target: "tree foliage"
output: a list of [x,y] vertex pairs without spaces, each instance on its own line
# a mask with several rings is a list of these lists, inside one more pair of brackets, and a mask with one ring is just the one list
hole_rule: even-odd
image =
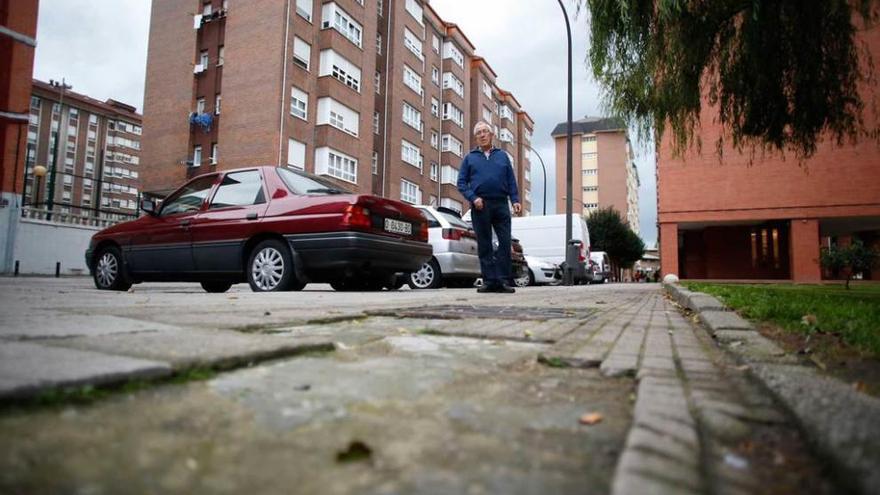
[[[865,105],[858,89],[860,83],[873,80],[873,63],[855,33],[875,19],[878,0],[575,0],[579,9],[588,8],[591,44],[588,56],[593,73],[605,90],[605,103],[609,111],[636,125],[643,133],[671,131],[676,153],[700,142],[694,136],[699,124],[703,97],[719,110],[718,118],[736,149],[742,150],[744,145],[767,150],[792,151],[801,159],[814,154],[817,142],[825,132],[839,143],[873,131],[866,129],[861,115]],[[723,142],[721,137],[716,144],[720,152]]]
[[626,224],[617,210],[611,207],[594,210],[586,219],[588,226],[592,251],[605,251],[615,266],[629,267],[643,256],[645,247],[643,241]]
[[855,239],[850,245],[842,247],[838,246],[832,246],[828,248],[824,248],[820,254],[820,263],[826,268],[835,272],[844,272],[846,276],[846,288],[849,289],[850,281],[854,275],[860,273],[871,270],[877,263],[880,258],[880,252],[867,246],[860,239]]

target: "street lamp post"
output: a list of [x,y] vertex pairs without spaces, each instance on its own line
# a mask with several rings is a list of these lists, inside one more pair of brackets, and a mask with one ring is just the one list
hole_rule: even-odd
[[34,180],[35,184],[33,198],[33,205],[38,208],[39,206],[39,199],[41,187],[41,178],[45,176],[47,172],[46,167],[41,165],[37,165],[33,167]]
[[60,95],[59,102],[59,121],[58,128],[55,132],[54,152],[49,172],[49,184],[47,198],[47,211],[46,220],[51,220],[54,203],[57,163],[57,159],[60,152],[60,138],[62,126],[64,122],[64,116],[63,103],[65,91],[73,87],[67,84],[63,77],[61,83],[50,79],[50,84],[59,90]]
[[518,144],[520,144],[536,155],[539,159],[542,168],[543,176],[543,215],[546,216],[546,210],[547,188],[547,176],[545,164],[540,154],[529,144],[519,140]]
[[565,244],[566,266],[563,275],[563,285],[573,285],[574,266],[576,262],[576,254],[570,245],[572,237],[572,215],[573,211],[572,198],[573,165],[572,158],[572,98],[572,38],[569,18],[562,0],[558,0],[559,5],[563,12],[566,27],[568,44],[568,70],[567,120],[567,139],[566,184],[566,240]]

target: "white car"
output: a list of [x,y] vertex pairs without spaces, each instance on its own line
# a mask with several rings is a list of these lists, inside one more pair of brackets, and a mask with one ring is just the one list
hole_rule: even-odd
[[525,258],[528,268],[526,273],[521,277],[515,279],[516,286],[523,287],[530,285],[556,285],[561,282],[562,276],[560,267],[555,263],[540,257],[526,255]]
[[456,211],[444,207],[416,206],[428,222],[429,242],[433,249],[433,257],[418,270],[408,275],[406,281],[411,288],[416,289],[438,288],[444,285],[452,287],[472,287],[476,279],[481,276],[476,236],[468,223],[464,221]]

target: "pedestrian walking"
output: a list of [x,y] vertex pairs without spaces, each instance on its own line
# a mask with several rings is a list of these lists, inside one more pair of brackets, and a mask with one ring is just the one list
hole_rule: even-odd
[[[483,286],[476,290],[481,293],[491,292],[506,293],[514,293],[515,289],[510,286],[511,276],[511,219],[510,202],[515,214],[519,215],[522,209],[512,165],[507,153],[493,146],[494,133],[491,126],[485,122],[481,121],[474,126],[473,132],[478,146],[465,157],[460,168],[457,188],[471,204],[471,216],[478,243],[478,252],[483,280]],[[493,231],[498,240],[498,250],[493,249],[492,235]]]

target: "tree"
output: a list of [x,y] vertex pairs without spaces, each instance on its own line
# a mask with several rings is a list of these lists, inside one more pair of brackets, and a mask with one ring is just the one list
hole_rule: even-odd
[[[659,138],[668,126],[672,132],[674,150],[679,153],[699,141],[694,138],[704,97],[719,110],[718,120],[728,134],[735,148],[741,151],[744,145],[767,150],[792,151],[800,158],[811,157],[822,134],[827,133],[839,144],[866,134],[877,136],[877,129],[866,129],[862,120],[863,102],[857,86],[866,81],[873,83],[873,64],[866,47],[856,41],[856,32],[877,19],[876,0],[576,0],[579,11],[588,8],[591,42],[588,58],[594,75],[605,90],[605,104],[611,112],[634,124],[647,136],[655,128]],[[720,153],[723,137],[716,144]]]
[[645,247],[643,241],[626,224],[617,210],[611,207],[594,210],[586,219],[590,236],[591,251],[606,251],[614,266],[623,267],[630,267],[643,256]]
[[855,274],[864,272],[872,269],[875,265],[880,257],[880,252],[867,246],[861,240],[857,239],[847,246],[841,247],[835,245],[828,248],[824,248],[820,254],[820,261],[822,266],[834,272],[844,272],[846,275],[846,289],[849,289],[851,279]]

